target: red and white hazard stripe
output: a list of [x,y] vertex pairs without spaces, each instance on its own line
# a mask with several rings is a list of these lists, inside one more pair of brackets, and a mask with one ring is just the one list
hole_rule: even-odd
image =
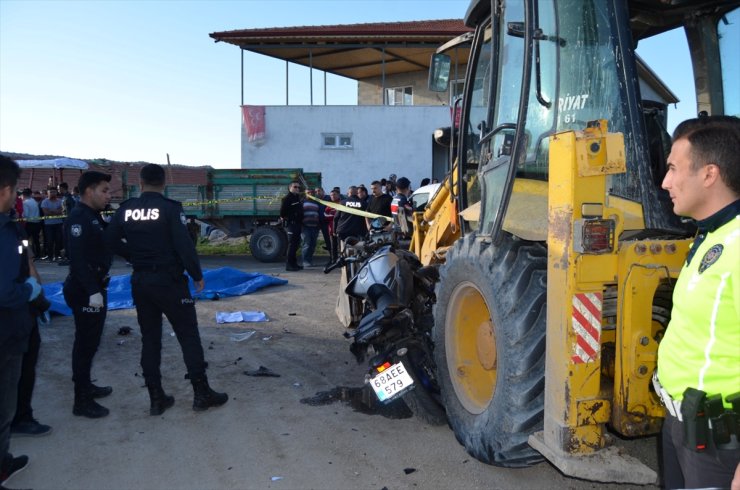
[[601,293],[580,293],[573,296],[572,305],[572,326],[576,336],[576,342],[573,350],[572,361],[577,364],[592,362],[597,360],[600,350],[600,341],[602,317],[602,300],[603,298]]

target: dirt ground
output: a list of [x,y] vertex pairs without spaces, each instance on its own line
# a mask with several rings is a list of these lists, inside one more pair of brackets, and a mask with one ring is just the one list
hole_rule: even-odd
[[[201,413],[192,412],[192,395],[177,341],[166,323],[163,341],[163,386],[176,399],[175,406],[159,417],[148,416],[148,397],[139,368],[140,340],[134,309],[110,312],[92,373],[97,384],[114,386],[113,395],[100,401],[112,411],[107,418],[93,420],[72,416],[71,348],[74,331],[72,317],[55,316],[51,325],[42,328],[42,343],[34,401],[35,417],[55,429],[48,437],[11,439],[11,452],[30,455],[30,466],[7,483],[10,488],[59,489],[226,489],[238,488],[311,489],[495,488],[548,489],[629,488],[624,485],[605,485],[567,478],[546,462],[526,469],[505,469],[482,464],[468,455],[448,427],[429,427],[414,418],[391,418],[358,410],[349,403],[307,404],[300,401],[341,386],[361,387],[365,369],[354,361],[334,312],[339,273],[324,275],[320,267],[287,274],[282,264],[262,264],[249,257],[202,257],[203,268],[228,266],[247,271],[278,275],[289,280],[288,285],[269,287],[251,295],[196,303],[211,386],[230,395],[227,405]],[[216,311],[263,310],[271,322],[216,325]],[[654,437],[631,442],[627,450],[655,469],[657,465]],[[62,280],[67,270],[54,264],[39,264],[39,270],[46,283]],[[265,366],[281,377],[248,377],[243,372]],[[257,333],[246,341],[236,342],[230,336],[252,330]],[[111,274],[126,274],[131,270],[118,260]],[[117,335],[121,326],[133,327],[130,336]]]

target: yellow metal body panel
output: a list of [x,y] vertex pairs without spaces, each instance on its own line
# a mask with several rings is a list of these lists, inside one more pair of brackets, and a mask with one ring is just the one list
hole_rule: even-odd
[[[584,415],[585,407],[607,407],[610,403],[602,398],[601,381],[600,348],[588,362],[574,360],[579,339],[573,326],[574,300],[577,294],[602,294],[603,284],[614,280],[614,266],[603,267],[610,260],[604,255],[582,255],[573,251],[574,221],[581,219],[581,204],[586,203],[604,203],[606,192],[606,174],[592,171],[584,172],[579,162],[589,161],[590,156],[578,152],[603,153],[605,129],[591,128],[583,133],[568,132],[552,135],[550,143],[550,166],[548,204],[548,284],[558,286],[547,288],[547,332],[544,429],[543,433],[545,444],[559,451],[572,454],[585,454],[592,453],[605,446],[603,415],[590,417]],[[620,231],[618,222],[616,233]]]
[[511,234],[530,241],[543,241],[547,240],[548,216],[548,182],[528,179],[516,179],[513,184],[512,193],[504,220],[503,229]]
[[[576,142],[576,146],[579,177],[596,176],[609,174],[622,173],[626,172],[626,161],[624,153],[624,139],[622,133],[613,133],[611,134],[604,134],[598,138],[579,138]],[[606,125],[602,124],[603,131],[607,130]]]
[[650,379],[657,364],[657,347],[665,326],[653,320],[653,299],[660,284],[671,284],[676,279],[685,260],[691,240],[669,241],[628,241],[621,244],[617,255],[619,276],[616,315],[614,399],[611,423],[615,430],[626,436],[636,436],[659,432],[664,411],[657,396],[650,389]]
[[641,230],[645,229],[644,217],[643,217],[641,204],[618,197],[609,195],[607,199],[607,205],[612,208],[619,209],[623,220],[623,230]]
[[[615,221],[615,238],[625,231],[644,227],[640,204],[607,196],[606,175],[624,168],[624,153],[617,148],[623,140],[607,133],[605,124],[584,131],[559,133],[551,137],[548,206],[548,284],[558,286],[548,288],[546,382],[545,415],[543,439],[547,448],[575,456],[592,453],[606,446],[605,423],[609,423],[617,432],[629,437],[657,432],[664,413],[659,401],[649,388],[650,378],[655,368],[658,343],[665,325],[653,319],[654,298],[659,287],[670,289],[685,259],[691,240],[638,240],[613,243],[613,251],[598,256],[575,252],[573,243],[582,210],[602,209],[603,215],[597,218]],[[610,318],[596,318],[597,352],[583,360],[578,354],[583,338],[578,299],[589,294],[602,299],[600,314],[608,310]],[[582,154],[602,152],[607,147],[606,156]],[[616,290],[616,296],[604,293]]]
[[452,172],[444,181],[423,212],[414,212],[412,217],[413,223],[413,232],[410,249],[421,261],[425,265],[444,262],[444,251],[460,237],[459,217],[454,193],[456,178],[456,170],[454,166]]

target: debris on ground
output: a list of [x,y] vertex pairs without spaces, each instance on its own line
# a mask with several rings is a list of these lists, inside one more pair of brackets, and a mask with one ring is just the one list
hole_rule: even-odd
[[216,321],[218,324],[229,323],[252,322],[265,322],[269,321],[268,316],[262,311],[238,311],[234,312],[216,312]]
[[132,331],[132,328],[128,326],[123,326],[121,327],[120,327],[117,333],[118,335],[123,336],[129,335]]
[[339,386],[331,390],[316,393],[313,397],[304,398],[300,400],[301,403],[314,406],[328,405],[340,401],[351,406],[355,411],[369,415],[380,415],[386,418],[393,419],[403,419],[412,417],[412,413],[403,400],[399,399],[386,404],[380,402],[375,394],[367,386],[361,387],[351,387]]
[[249,339],[257,333],[253,330],[245,332],[230,335],[230,338],[232,341],[239,342],[245,341]]
[[248,376],[259,377],[280,377],[281,375],[274,372],[268,368],[264,366],[259,366],[259,368],[255,370],[247,370],[243,373]]

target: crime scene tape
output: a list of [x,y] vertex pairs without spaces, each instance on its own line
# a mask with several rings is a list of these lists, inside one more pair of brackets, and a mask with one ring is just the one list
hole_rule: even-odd
[[369,212],[354,208],[349,207],[329,201],[325,201],[317,198],[313,196],[308,195],[307,197],[313,200],[321,203],[328,207],[332,208],[345,213],[352,214],[375,219],[378,218],[383,219],[387,221],[392,221],[394,218]]
[[[283,196],[271,195],[273,196],[246,196],[224,199],[180,202],[183,208],[190,207],[194,207],[211,206],[232,203],[250,201],[267,201],[266,204],[273,204],[281,200]],[[311,199],[342,212],[370,218],[380,218],[391,222],[393,218],[349,207],[329,201],[325,201],[312,196],[306,195]],[[66,213],[61,215],[47,216],[42,216],[32,219],[22,218],[15,218],[13,222],[35,222],[40,223],[48,219],[63,219],[67,217]],[[110,215],[115,214],[116,210],[100,211],[100,215]]]

